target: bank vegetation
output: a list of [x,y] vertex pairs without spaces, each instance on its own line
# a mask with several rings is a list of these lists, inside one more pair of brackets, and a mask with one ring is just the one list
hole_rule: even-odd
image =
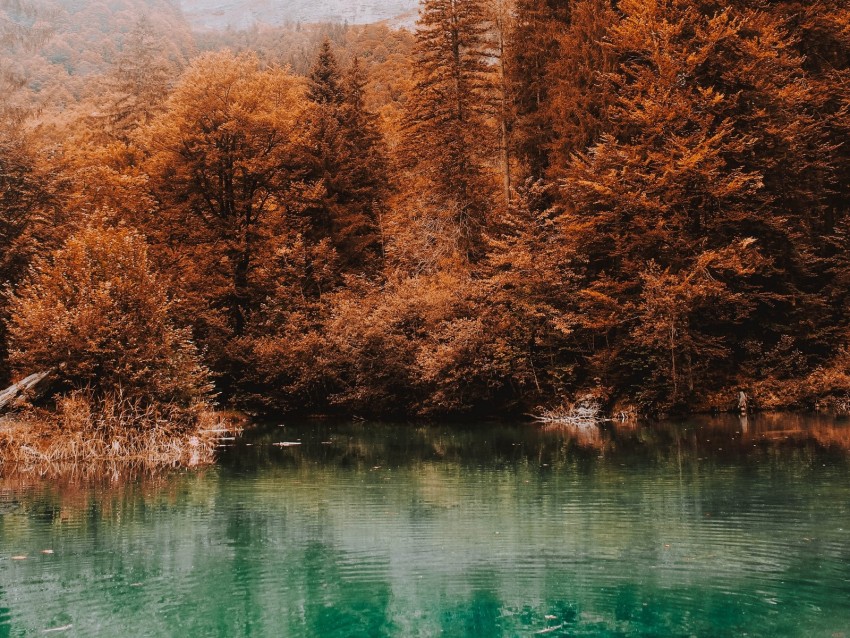
[[[840,407],[850,396],[850,144],[850,10],[839,0],[761,2],[690,0],[492,0],[424,1],[415,30],[318,25],[193,35],[170,5],[148,17],[130,0],[120,0],[97,21],[58,0],[66,19],[44,30],[36,0],[4,9],[0,143],[0,275],[6,291],[0,304],[0,376],[9,383],[49,369],[56,375],[49,394],[18,412],[31,441],[4,430],[4,448],[17,458],[73,456],[78,434],[88,457],[143,454],[184,463],[195,451],[206,460],[213,405],[269,412],[405,416],[521,414],[570,405],[589,395],[605,414],[647,414],[736,409],[741,391],[754,409]],[[69,432],[60,450],[43,447],[38,432]]]

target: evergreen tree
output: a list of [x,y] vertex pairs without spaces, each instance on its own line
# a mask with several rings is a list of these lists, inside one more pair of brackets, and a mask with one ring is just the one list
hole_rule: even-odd
[[308,97],[314,102],[321,105],[339,106],[343,99],[343,93],[341,87],[341,75],[336,57],[333,52],[330,40],[326,37],[322,42],[315,61],[310,71]]
[[481,237],[491,199],[492,185],[487,176],[497,144],[497,136],[489,119],[491,99],[494,92],[494,75],[490,60],[494,54],[489,35],[490,31],[486,4],[481,0],[426,0],[421,8],[416,35],[414,77],[415,84],[409,99],[406,127],[407,131],[406,147],[412,163],[439,197],[454,202],[441,207],[451,211],[451,222],[459,229],[468,255],[473,256],[480,251]]
[[[819,98],[803,81],[803,62],[777,19],[759,11],[729,9],[717,14],[712,4],[669,0],[623,0],[618,4],[624,18],[608,30],[608,40],[619,62],[618,72],[608,75],[614,100],[600,141],[569,164],[563,196],[569,211],[562,219],[566,234],[584,237],[577,250],[587,278],[580,315],[610,345],[599,362],[598,377],[617,379],[617,384],[642,394],[645,403],[692,400],[691,389],[703,390],[713,382],[700,371],[718,374],[723,362],[746,360],[746,351],[756,342],[773,345],[784,335],[793,335],[797,346],[813,355],[824,310],[814,291],[818,284],[810,269],[813,239],[811,220],[822,213],[831,170],[825,160],[831,152],[821,124],[814,116]],[[611,309],[612,321],[595,321],[607,313],[593,311],[602,298]]]
[[616,70],[616,52],[608,44],[608,32],[617,22],[620,15],[611,8],[612,0],[573,0],[568,27],[558,30],[556,54],[546,65],[542,80],[549,89],[536,117],[541,133],[539,140],[546,162],[545,176],[554,181],[561,179],[574,153],[583,152],[597,140],[608,122],[608,109],[614,97],[611,85],[605,78]]
[[165,38],[156,32],[149,18],[143,16],[138,19],[124,40],[122,49],[109,80],[111,90],[110,103],[107,108],[108,125],[112,132],[123,138],[135,128],[150,123],[154,116],[162,111],[171,85],[178,73],[177,64],[165,56]]
[[381,135],[377,128],[375,116],[366,109],[364,95],[366,79],[358,58],[354,59],[346,75],[342,76],[329,42],[325,39],[310,75],[309,98],[316,103],[310,129],[310,145],[313,155],[314,169],[311,176],[324,185],[324,196],[310,210],[318,234],[316,238],[329,237],[336,248],[345,268],[362,268],[371,261],[374,269],[378,248],[377,218],[386,189],[386,164]]
[[344,99],[341,114],[341,119],[348,156],[348,192],[344,201],[348,213],[339,225],[344,228],[349,246],[341,245],[342,254],[350,254],[361,267],[369,268],[380,263],[380,220],[390,186],[390,177],[384,140],[378,125],[377,116],[369,110],[365,102],[367,78],[359,57],[354,56],[343,83]]
[[515,113],[513,137],[517,155],[524,163],[528,172],[533,179],[542,178],[549,163],[548,152],[553,129],[552,114],[548,107],[552,79],[549,68],[561,57],[561,36],[570,23],[570,3],[566,0],[517,0],[515,7],[512,28],[508,31],[507,50],[510,93]]

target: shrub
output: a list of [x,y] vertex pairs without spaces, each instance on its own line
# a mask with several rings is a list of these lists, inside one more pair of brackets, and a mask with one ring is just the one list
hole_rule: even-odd
[[144,237],[127,228],[108,228],[92,225],[73,236],[49,258],[36,263],[25,282],[10,298],[10,360],[18,375],[54,368],[65,390],[86,389],[98,396],[117,391],[129,397],[152,403],[173,404],[187,409],[204,402],[211,389],[206,369],[202,365],[187,330],[175,327],[169,317],[171,303],[162,284],[151,270]]

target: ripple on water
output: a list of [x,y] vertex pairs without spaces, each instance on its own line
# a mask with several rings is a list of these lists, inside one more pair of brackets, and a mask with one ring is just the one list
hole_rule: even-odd
[[[37,484],[25,488],[0,485],[0,636],[40,635],[45,629],[73,626],[54,635],[141,636],[482,636],[739,635],[781,637],[850,634],[850,542],[850,473],[844,457],[803,455],[781,448],[765,462],[698,449],[699,463],[673,444],[655,444],[602,458],[565,455],[562,435],[505,427],[495,436],[471,432],[429,434],[429,429],[359,430],[347,425],[343,432],[287,432],[287,437],[304,439],[301,448],[264,454],[262,445],[232,449],[233,465],[198,474],[179,474],[164,480],[88,488]],[[253,455],[252,465],[234,457],[243,453]]]

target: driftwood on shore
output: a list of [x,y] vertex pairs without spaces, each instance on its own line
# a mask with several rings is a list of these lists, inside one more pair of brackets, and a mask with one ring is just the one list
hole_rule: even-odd
[[606,420],[603,416],[601,407],[598,402],[592,401],[580,401],[575,404],[563,406],[559,408],[544,410],[535,416],[535,420],[542,423],[565,425],[575,427],[588,427],[601,425]]
[[54,370],[49,370],[30,375],[0,392],[0,415],[20,407],[25,403],[41,396],[50,386],[53,381]]

